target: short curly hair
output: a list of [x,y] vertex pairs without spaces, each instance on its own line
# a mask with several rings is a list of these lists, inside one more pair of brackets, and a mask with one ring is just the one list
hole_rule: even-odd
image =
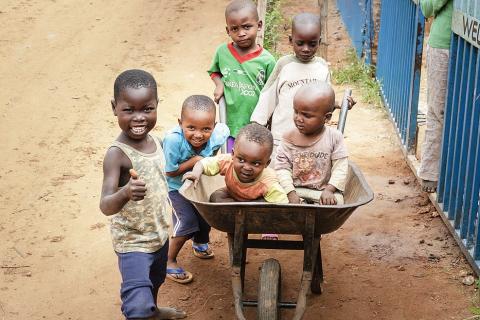
[[251,123],[241,128],[237,136],[236,140],[242,139],[242,138],[259,144],[268,147],[270,155],[273,150],[273,137],[270,131],[265,127],[257,123]]
[[244,9],[248,9],[253,14],[253,18],[257,21],[259,21],[259,17],[257,7],[255,3],[253,1],[249,0],[233,0],[228,4],[225,10],[225,18],[227,19],[229,15],[233,13],[233,12],[237,12]]
[[154,95],[158,101],[157,90],[157,84],[153,76],[149,73],[143,70],[137,69],[130,69],[132,70],[127,70],[118,75],[114,83],[114,100],[118,99],[122,91],[128,88],[138,89],[141,88],[149,88],[153,90]]
[[181,114],[183,116],[185,112],[188,112],[188,110],[192,110],[208,112],[216,113],[216,107],[214,102],[210,97],[203,95],[192,95],[185,99],[185,100],[182,105]]
[[293,17],[292,22],[292,33],[297,27],[302,26],[312,25],[318,27],[319,31],[321,28],[321,20],[320,16],[317,15],[309,12],[305,12],[297,14]]

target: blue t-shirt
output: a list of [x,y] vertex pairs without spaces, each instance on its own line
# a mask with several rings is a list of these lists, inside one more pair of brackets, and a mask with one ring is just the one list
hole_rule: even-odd
[[[230,134],[229,128],[224,123],[217,123],[205,147],[197,154],[189,142],[185,138],[182,130],[180,126],[177,126],[167,133],[163,141],[163,148],[166,162],[165,169],[166,172],[173,172],[178,170],[180,164],[197,155],[204,157],[208,157],[213,155],[223,145]],[[173,177],[167,176],[167,180],[169,191],[179,190],[183,183],[182,180],[183,174]]]

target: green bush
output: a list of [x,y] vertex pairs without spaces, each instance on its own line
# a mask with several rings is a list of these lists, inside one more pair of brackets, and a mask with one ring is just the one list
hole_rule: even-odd
[[364,102],[373,104],[377,106],[381,106],[380,91],[380,84],[374,77],[375,71],[373,66],[367,65],[357,57],[356,52],[352,49],[350,49],[347,54],[347,64],[339,68],[332,71],[333,82],[336,84],[342,85],[346,84],[353,85],[359,88],[362,92],[361,99]]
[[276,56],[278,55],[276,48],[277,48],[277,43],[282,30],[280,30],[283,21],[283,17],[280,9],[282,0],[269,0],[268,2],[266,15],[264,25],[265,30],[263,47]]

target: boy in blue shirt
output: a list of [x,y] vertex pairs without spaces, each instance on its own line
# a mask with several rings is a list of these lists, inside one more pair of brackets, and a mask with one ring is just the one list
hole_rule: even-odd
[[166,164],[165,168],[169,192],[169,197],[174,208],[173,219],[174,228],[169,247],[167,267],[167,278],[179,283],[186,283],[191,282],[193,278],[192,274],[179,266],[177,262],[177,256],[186,241],[191,238],[193,239],[193,254],[197,257],[204,259],[212,258],[214,255],[208,244],[210,227],[201,216],[193,205],[178,192],[182,184],[182,178],[185,172],[191,171],[194,165],[201,159],[214,155],[225,142],[230,133],[228,127],[221,123],[215,123],[216,111],[215,104],[209,97],[201,95],[194,95],[187,98],[182,105],[181,117],[178,121],[179,125],[171,130],[166,136],[163,143]]

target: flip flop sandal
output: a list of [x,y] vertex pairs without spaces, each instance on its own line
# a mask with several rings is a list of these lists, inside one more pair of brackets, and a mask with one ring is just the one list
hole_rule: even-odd
[[[175,282],[183,284],[190,283],[193,279],[193,275],[189,272],[184,270],[184,269],[180,267],[178,268],[167,268],[166,271],[166,277],[171,280]],[[184,277],[179,279],[178,275],[184,275]]]
[[262,240],[277,240],[279,239],[277,234],[262,234]]
[[177,310],[176,308],[166,307],[159,307],[161,308],[157,308],[156,318],[154,319],[166,319],[164,320],[171,319],[182,319],[186,317],[187,315],[185,311]]
[[214,257],[214,253],[213,252],[209,247],[208,243],[204,243],[206,244],[192,244],[192,247],[194,256],[195,256],[201,259],[210,259]]

